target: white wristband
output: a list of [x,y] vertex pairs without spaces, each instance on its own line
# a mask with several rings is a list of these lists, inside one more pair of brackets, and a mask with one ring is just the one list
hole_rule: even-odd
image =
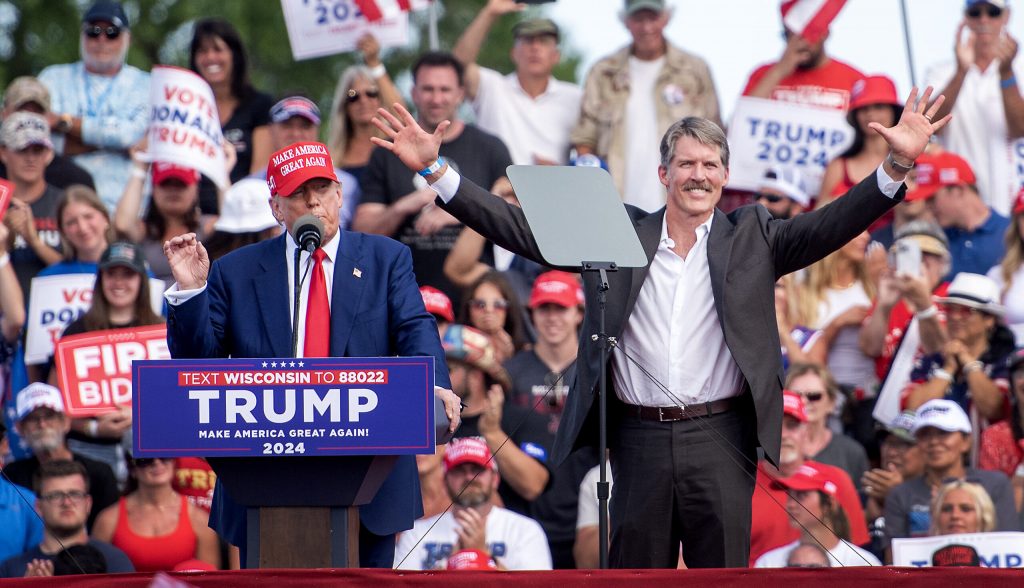
[[98,435],[98,419],[90,419],[87,424],[86,428],[86,432],[89,437],[96,438]]
[[914,317],[919,320],[923,320],[927,319],[932,318],[938,315],[938,307],[934,304],[925,309],[920,311],[915,312]]
[[8,265],[10,261],[10,257],[9,253],[4,252],[3,255],[0,255],[0,268],[2,268]]
[[132,167],[130,174],[132,178],[140,179],[144,180],[146,178],[147,172],[141,169],[136,167]]
[[931,371],[931,376],[947,382],[952,382],[954,378],[951,373],[941,368],[936,368]]
[[380,63],[375,66],[369,69],[370,75],[375,79],[385,76],[387,73],[386,69],[383,63]]

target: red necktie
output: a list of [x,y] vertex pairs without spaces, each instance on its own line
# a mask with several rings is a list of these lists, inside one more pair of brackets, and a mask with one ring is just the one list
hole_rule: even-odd
[[310,284],[306,309],[304,349],[303,357],[329,357],[330,328],[330,307],[328,299],[323,263],[326,254],[322,248],[317,248],[313,254],[314,264]]

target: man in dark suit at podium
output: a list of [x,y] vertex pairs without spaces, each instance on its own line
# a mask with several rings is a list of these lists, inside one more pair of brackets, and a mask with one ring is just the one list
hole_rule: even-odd
[[[302,215],[313,214],[324,224],[321,246],[312,254],[311,270],[301,289],[298,317],[298,357],[435,356],[435,394],[443,400],[453,429],[459,424],[459,399],[451,392],[448,372],[434,319],[425,309],[414,277],[409,249],[388,238],[339,230],[342,191],[325,145],[318,143],[297,143],[272,154],[267,178],[273,215],[288,229],[288,234],[242,248],[211,264],[204,247],[192,233],[171,239],[163,246],[177,283],[165,295],[169,303],[168,344],[174,358],[261,357],[292,357],[293,262],[296,246],[292,227]],[[362,567],[392,567],[396,533],[410,528],[423,512],[414,457],[401,455],[393,471],[370,503],[360,507],[360,563]],[[210,521],[234,545],[245,545],[244,510],[232,503],[219,488]],[[303,251],[300,264],[307,264],[311,256]]]
[[[871,123],[890,145],[890,155],[881,168],[827,207],[786,220],[774,220],[763,206],[742,207],[729,215],[715,208],[728,181],[729,147],[721,127],[705,119],[689,117],[672,124],[660,143],[659,181],[668,190],[667,206],[651,214],[629,205],[625,208],[645,250],[648,265],[609,273],[606,333],[618,341],[606,364],[600,362],[600,344],[590,336],[600,332],[597,300],[588,300],[574,380],[560,424],[552,458],[556,468],[573,449],[597,444],[597,384],[602,369],[609,373],[609,448],[615,485],[610,504],[611,532],[610,565],[619,568],[675,568],[681,544],[687,567],[747,567],[757,444],[773,463],[778,463],[782,416],[782,363],[773,307],[775,281],[780,277],[812,263],[845,244],[902,199],[904,177],[935,132],[949,119],[931,120],[943,100],[928,108],[929,88],[918,103],[915,88],[897,125],[890,129]],[[522,210],[490,194],[446,166],[437,149],[447,125],[442,122],[433,133],[424,132],[409,113],[396,104],[400,118],[381,109],[375,122],[388,138],[372,140],[427,177],[449,212],[493,242],[523,257],[541,262],[541,253]],[[586,295],[596,295],[599,278],[592,271],[584,275]]]

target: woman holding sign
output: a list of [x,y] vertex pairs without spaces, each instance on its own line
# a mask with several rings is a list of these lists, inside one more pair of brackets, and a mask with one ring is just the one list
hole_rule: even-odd
[[333,160],[341,169],[350,173],[360,182],[374,146],[370,141],[370,137],[380,135],[371,122],[378,108],[398,102],[404,103],[379,57],[380,44],[372,34],[366,33],[357,43],[366,65],[355,65],[345,69],[339,79],[332,102],[327,142]]
[[[130,242],[114,242],[100,257],[91,306],[85,314],[67,327],[61,337],[88,332],[160,324],[165,320],[153,311],[146,268],[141,247]],[[73,451],[107,463],[122,483],[128,475],[122,441],[132,425],[131,408],[125,407],[118,411],[103,414],[93,418],[73,419],[68,444]],[[55,371],[51,376],[51,384],[58,385]]]

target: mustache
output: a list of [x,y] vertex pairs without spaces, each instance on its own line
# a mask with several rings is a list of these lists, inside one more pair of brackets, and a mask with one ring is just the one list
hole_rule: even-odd
[[711,191],[713,188],[711,184],[707,182],[687,182],[683,187],[683,191],[696,190],[700,190]]

